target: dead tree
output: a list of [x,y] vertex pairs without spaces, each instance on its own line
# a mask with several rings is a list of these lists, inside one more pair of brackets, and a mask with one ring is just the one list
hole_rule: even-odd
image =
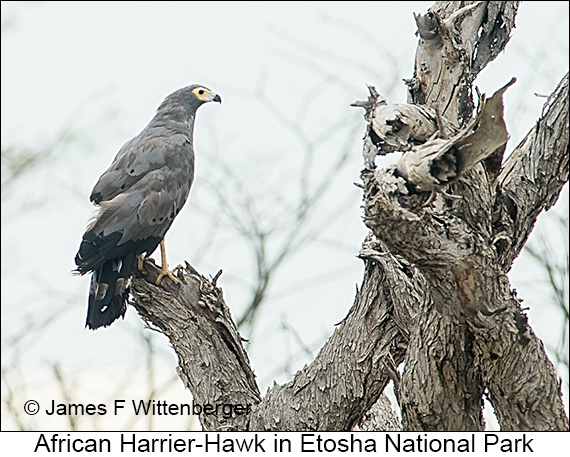
[[[368,101],[354,103],[365,108],[366,129],[363,151],[365,165],[361,174],[366,226],[371,230],[359,254],[365,265],[364,279],[350,310],[310,365],[299,371],[287,385],[274,385],[262,398],[238,331],[215,280],[207,279],[187,264],[179,286],[164,280],[160,287],[153,286],[157,268],[148,262],[132,284],[133,305],[151,327],[167,335],[179,359],[179,374],[198,404],[253,406],[230,416],[201,414],[201,423],[205,430],[309,430],[394,429],[399,427],[382,395],[388,381],[393,380],[405,430],[483,430],[482,399],[486,395],[493,406],[502,430],[568,430],[557,377],[541,341],[534,334],[506,275],[525,243],[540,212],[553,206],[569,176],[568,121],[568,74],[563,79],[544,105],[543,115],[518,147],[503,161],[508,134],[503,119],[502,94],[514,80],[504,85],[491,97],[480,96],[473,102],[473,82],[478,73],[504,49],[514,25],[518,2],[437,2],[427,14],[416,16],[419,37],[414,76],[408,80],[410,104],[390,105],[371,86]],[[386,169],[375,168],[374,157],[394,151],[404,152],[397,164]]]

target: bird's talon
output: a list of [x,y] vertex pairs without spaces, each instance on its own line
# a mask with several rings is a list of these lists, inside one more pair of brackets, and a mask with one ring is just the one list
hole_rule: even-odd
[[181,268],[181,266],[179,265],[171,271],[166,267],[166,268],[161,269],[155,282],[155,283],[158,287],[163,277],[167,276],[171,278],[171,279],[175,284],[179,284],[179,280],[173,273],[177,271],[177,270]]
[[180,281],[172,274],[183,267],[180,265],[176,266],[172,271],[169,271],[166,256],[166,252],[164,243],[164,239],[160,242],[161,254],[162,264],[161,269],[155,283],[158,286],[164,276],[170,277],[175,284],[179,284]]
[[145,254],[140,254],[137,258],[137,266],[139,271],[143,271],[144,267],[144,262],[147,261],[151,262],[154,264],[156,264],[155,260],[151,257],[145,256]]

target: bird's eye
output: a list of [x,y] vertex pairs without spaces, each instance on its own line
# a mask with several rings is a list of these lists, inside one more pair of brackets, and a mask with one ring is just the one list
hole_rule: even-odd
[[206,99],[210,93],[210,92],[207,88],[203,87],[197,87],[192,90],[192,91],[194,95],[198,100],[203,101],[208,101]]

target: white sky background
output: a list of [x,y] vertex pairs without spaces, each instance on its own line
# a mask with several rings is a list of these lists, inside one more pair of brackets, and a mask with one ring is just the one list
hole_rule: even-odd
[[[326,177],[331,163],[346,143],[351,156],[315,213],[312,227],[318,227],[322,235],[286,261],[271,283],[267,301],[252,333],[243,336],[253,341],[248,351],[263,393],[273,381],[287,382],[295,371],[310,362],[327,336],[349,310],[362,274],[362,262],[355,257],[367,231],[361,220],[361,193],[352,183],[359,180],[361,141],[365,126],[361,112],[348,104],[367,97],[366,84],[372,84],[393,102],[404,102],[406,91],[401,79],[412,77],[416,39],[412,12],[425,13],[432,2],[288,2],[270,3],[210,2],[150,3],[2,2],[2,147],[49,148],[65,130],[72,134],[53,151],[53,156],[2,198],[2,368],[14,361],[6,343],[54,309],[62,310],[43,330],[27,340],[17,361],[26,383],[25,399],[61,399],[49,367],[56,361],[67,378],[75,380],[71,401],[98,403],[107,401],[129,373],[141,373],[141,381],[127,383],[122,394],[138,399],[147,389],[144,344],[141,320],[132,308],[108,329],[91,332],[84,329],[89,278],[72,277],[73,259],[93,208],[87,199],[97,178],[107,168],[119,148],[145,126],[164,97],[180,87],[201,82],[221,95],[224,103],[200,108],[195,129],[197,163],[196,178],[188,203],[166,236],[170,265],[189,260],[203,275],[225,270],[218,283],[234,316],[239,315],[247,300],[254,266],[250,248],[231,228],[208,183],[221,181],[217,164],[222,163],[245,182],[243,190],[229,184],[219,192],[227,192],[229,204],[252,194],[251,206],[262,224],[283,216],[282,206],[296,202],[302,143],[267,108],[255,94],[261,90],[290,120],[300,119],[307,138],[322,143],[312,164],[310,186]],[[545,99],[534,97],[533,92],[549,94],[568,70],[568,2],[522,2],[507,50],[485,69],[475,84],[489,95],[516,75],[518,81],[505,95],[507,129],[511,132],[510,152],[539,117]],[[557,344],[560,316],[545,304],[548,292],[541,274],[523,254],[510,274],[512,285],[525,300],[533,328],[547,346]],[[165,338],[152,334],[157,353],[155,386],[174,377],[175,357]],[[161,398],[184,403],[189,399],[178,379]],[[544,214],[537,228],[562,244],[567,236],[550,229]],[[36,417],[36,427],[52,430],[62,424]],[[328,213],[340,205],[342,215],[324,225]],[[125,427],[126,420],[112,424],[99,421],[98,428]],[[317,138],[328,127],[343,120],[329,135]],[[187,426],[178,422],[161,425],[167,428]],[[3,415],[2,429],[13,428]],[[294,332],[282,329],[285,322]]]

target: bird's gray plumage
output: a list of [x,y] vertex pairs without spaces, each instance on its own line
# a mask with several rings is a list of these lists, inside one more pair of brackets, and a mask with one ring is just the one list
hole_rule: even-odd
[[75,260],[78,274],[93,272],[86,325],[92,329],[108,325],[125,313],[129,282],[137,256],[143,253],[151,254],[161,241],[187,199],[194,177],[193,129],[196,110],[205,102],[214,101],[221,102],[220,97],[202,85],[191,85],[175,92],[167,97],[159,107],[154,117],[141,133],[129,141],[121,148],[110,166],[99,179],[92,191],[90,199],[100,209],[87,228]]

